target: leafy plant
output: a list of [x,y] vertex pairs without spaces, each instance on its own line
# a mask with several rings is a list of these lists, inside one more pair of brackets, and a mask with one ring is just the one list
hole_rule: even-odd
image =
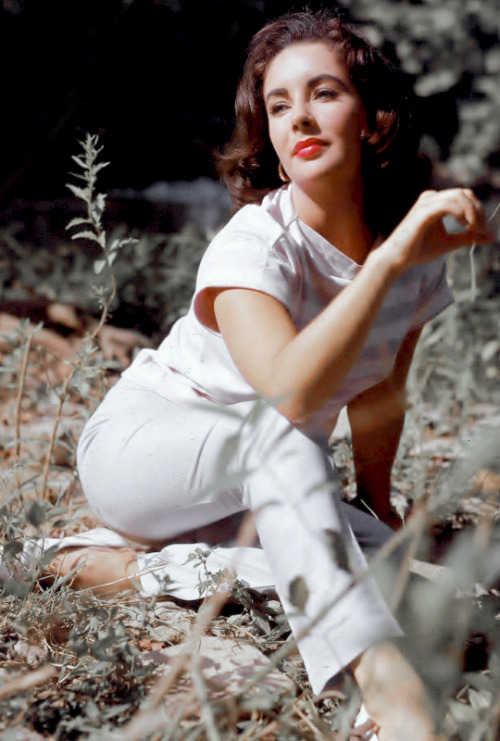
[[[352,701],[349,686],[318,699],[312,696],[302,664],[290,650],[289,627],[279,602],[271,596],[259,597],[235,581],[226,594],[220,574],[207,569],[208,550],[194,551],[190,560],[200,573],[201,610],[166,603],[160,619],[157,605],[130,594],[106,602],[88,592],[73,592],[64,580],[52,586],[39,580],[50,553],[27,569],[21,557],[26,538],[68,532],[88,526],[88,511],[78,509],[78,482],[58,490],[53,481],[60,472],[53,455],[58,431],[46,441],[42,458],[34,461],[23,433],[23,415],[38,413],[47,396],[57,405],[55,424],[58,428],[71,413],[88,414],[90,388],[101,392],[105,368],[94,332],[84,339],[62,382],[40,384],[41,375],[30,375],[34,365],[49,364],[34,348],[41,326],[24,322],[6,338],[2,371],[2,400],[10,410],[2,432],[7,465],[0,478],[0,527],[6,564],[16,576],[0,580],[2,611],[0,622],[0,729],[15,739],[20,722],[33,731],[60,739],[87,738],[151,739],[232,739],[242,735],[249,741],[265,738],[293,739],[324,738],[341,725]],[[446,530],[440,545],[446,553],[446,565],[463,578],[458,588],[416,580],[404,568],[400,577],[401,617],[411,625],[406,648],[432,688],[449,738],[455,741],[494,741],[498,732],[500,675],[498,563],[498,436],[481,425],[485,403],[499,407],[497,318],[499,302],[491,297],[487,275],[489,256],[478,250],[477,300],[471,304],[467,255],[454,257],[450,266],[458,298],[457,305],[435,320],[424,333],[410,390],[411,407],[396,467],[396,479],[406,503],[413,503],[414,514],[396,540],[422,559],[435,559],[436,527]],[[195,264],[205,238],[187,228],[178,236],[129,239],[122,230],[108,234],[103,226],[106,197],[97,192],[96,178],[107,164],[100,162],[101,149],[95,137],[87,137],[77,158],[79,184],[69,188],[86,209],[85,215],[72,220],[73,238],[85,243],[85,257],[93,266],[103,321],[140,272],[145,284],[136,291],[154,295],[153,308],[167,283],[172,294],[162,300],[170,307],[169,322],[183,311],[191,291]],[[258,646],[271,662],[246,679],[239,694],[228,699],[205,678],[196,647],[202,634],[216,629]],[[277,665],[296,681],[301,693],[292,697],[269,691],[261,680]],[[333,454],[348,496],[353,490],[349,439],[337,441]],[[170,631],[168,641],[160,638],[169,612],[182,611],[190,630]],[[308,599],[307,577],[290,585],[295,609],[303,609]],[[171,643],[182,641],[183,653],[174,659],[160,652]],[[436,455],[435,441],[453,445],[447,455]],[[161,661],[168,663],[169,672],[159,673]],[[344,560],[336,542],[331,551]],[[23,254],[17,240],[9,248]],[[116,260],[126,248],[127,260]]]
[[495,181],[498,187],[498,149],[500,142],[500,90],[498,84],[498,74],[500,70],[500,27],[495,0],[450,0],[445,5],[429,0],[397,3],[391,0],[373,3],[369,0],[343,0],[342,5],[349,9],[355,18],[362,22],[367,33],[375,43],[391,48],[402,68],[414,81],[414,88],[425,118],[423,122],[426,133],[424,144],[432,158],[443,163],[440,172],[447,178],[469,185]]

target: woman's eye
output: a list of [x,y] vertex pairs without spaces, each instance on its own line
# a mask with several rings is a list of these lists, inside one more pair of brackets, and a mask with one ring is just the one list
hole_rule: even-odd
[[319,89],[316,93],[316,97],[322,99],[333,99],[337,97],[338,97],[338,93],[336,90],[330,89]]
[[271,106],[269,111],[270,115],[278,115],[283,112],[286,108],[286,104],[284,103],[277,102]]

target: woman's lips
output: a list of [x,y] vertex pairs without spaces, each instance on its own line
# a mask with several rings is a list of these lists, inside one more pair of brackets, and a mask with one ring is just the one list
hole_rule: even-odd
[[305,140],[299,141],[295,146],[293,150],[293,155],[300,157],[307,157],[317,153],[323,149],[327,144],[322,140],[314,138],[310,138]]

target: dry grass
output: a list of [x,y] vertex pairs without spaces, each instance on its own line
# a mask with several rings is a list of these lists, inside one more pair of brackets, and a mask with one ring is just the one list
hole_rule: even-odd
[[[349,690],[313,697],[299,655],[291,649],[279,603],[237,589],[230,595],[218,593],[204,602],[186,605],[169,599],[146,601],[133,592],[108,599],[71,589],[67,581],[45,586],[39,578],[45,557],[29,568],[19,568],[15,579],[2,578],[0,630],[0,740],[96,738],[169,740],[220,739],[326,739],[342,723],[351,701]],[[452,266],[459,298],[458,305],[430,324],[420,346],[410,394],[412,403],[395,470],[395,506],[407,519],[407,528],[399,537],[420,560],[436,563],[445,557],[459,578],[451,591],[403,572],[398,585],[402,618],[414,626],[406,647],[432,690],[441,719],[446,718],[447,737],[456,741],[496,741],[499,727],[500,654],[498,624],[500,613],[498,528],[500,475],[498,462],[500,409],[497,324],[499,300],[487,297],[487,252],[479,255],[478,297],[472,305],[461,261]],[[4,329],[0,349],[2,358],[1,415],[0,529],[5,558],[13,568],[25,541],[30,537],[71,535],[99,524],[86,504],[75,473],[75,445],[84,422],[95,407],[120,364],[113,349],[105,355],[102,333],[94,332],[82,342],[24,322],[12,322]],[[355,493],[348,436],[334,442],[334,454],[347,500]],[[103,294],[103,314],[99,329],[105,328],[109,302]]]

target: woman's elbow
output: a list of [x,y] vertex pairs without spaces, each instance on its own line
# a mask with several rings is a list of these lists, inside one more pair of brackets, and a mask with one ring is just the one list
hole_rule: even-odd
[[305,384],[294,384],[292,388],[287,383],[288,387],[277,379],[273,379],[273,383],[269,383],[265,389],[261,387],[260,392],[263,396],[278,412],[289,420],[293,424],[298,426],[306,423],[319,412],[328,400],[329,396],[324,394],[322,389],[316,384],[312,386]]
[[296,398],[283,400],[283,401],[274,405],[278,412],[287,418],[293,425],[298,426],[305,424],[317,413],[318,409],[306,399],[295,397]]

